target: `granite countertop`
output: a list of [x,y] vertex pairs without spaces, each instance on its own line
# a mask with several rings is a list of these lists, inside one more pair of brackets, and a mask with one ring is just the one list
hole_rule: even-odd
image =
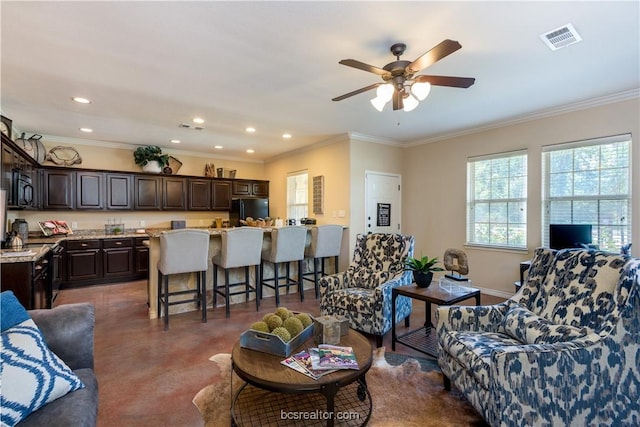
[[138,233],[133,230],[128,230],[120,234],[105,234],[103,230],[84,230],[65,235],[43,236],[41,233],[29,235],[27,242],[23,248],[17,249],[10,248],[0,250],[0,263],[9,263],[32,262],[36,261],[47,254],[52,248],[63,241],[68,240],[112,239],[119,238],[144,237],[148,237],[148,233]]

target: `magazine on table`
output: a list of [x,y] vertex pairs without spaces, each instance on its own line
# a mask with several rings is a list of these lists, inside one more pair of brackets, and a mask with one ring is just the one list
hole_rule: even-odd
[[[317,348],[310,348],[310,349],[302,351],[293,355],[293,356],[298,362],[302,366],[306,369],[312,374],[318,377],[325,375],[329,373],[335,372],[337,369],[322,367],[319,366],[319,353]],[[314,358],[316,362],[314,363]]]
[[282,364],[288,367],[306,375],[315,380],[326,374],[337,371],[334,369],[317,370],[311,369],[311,364],[308,351],[303,351],[285,359],[281,361]]
[[320,344],[318,347],[319,357],[320,361],[319,366],[338,369],[359,369],[359,367],[352,347],[348,347],[325,344]]

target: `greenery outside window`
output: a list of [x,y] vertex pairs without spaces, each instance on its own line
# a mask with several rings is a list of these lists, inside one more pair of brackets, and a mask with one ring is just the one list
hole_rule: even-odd
[[631,241],[631,136],[628,134],[543,147],[543,217],[542,237],[543,245],[549,246],[549,224],[592,224],[593,243],[604,250],[618,252],[621,246]]
[[519,151],[469,158],[467,164],[467,245],[473,245],[504,248],[522,249],[527,247],[527,153],[523,149]]
[[305,170],[288,174],[287,179],[287,218],[299,220],[299,219],[308,217],[308,172]]

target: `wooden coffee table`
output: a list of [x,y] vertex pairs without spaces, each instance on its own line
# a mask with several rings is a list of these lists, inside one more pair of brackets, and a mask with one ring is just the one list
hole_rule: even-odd
[[[367,338],[352,329],[348,334],[342,337],[339,345],[353,347],[359,367],[358,370],[343,369],[323,376],[315,380],[280,363],[285,358],[240,347],[239,340],[234,346],[232,353],[232,366],[235,373],[247,383],[240,388],[233,397],[231,411],[233,425],[287,425],[287,419],[293,419],[291,425],[324,425],[328,426],[341,425],[366,425],[371,415],[372,403],[366,384],[365,375],[371,366],[372,360],[372,347]],[[312,337],[293,353],[304,349],[317,346]],[[291,398],[297,394],[305,394],[305,396]],[[271,413],[271,419],[265,416]]]
[[[400,286],[392,289],[392,351],[395,351],[396,342],[437,358],[437,341],[435,329],[431,322],[431,304],[444,305],[452,305],[470,298],[475,298],[476,305],[480,305],[480,290],[475,288],[465,286],[465,282],[461,282],[457,288],[450,290],[444,289],[440,287],[438,282],[433,282],[429,287],[425,288],[419,287],[415,284],[404,286]],[[399,336],[396,333],[396,324],[395,320],[396,304],[396,300],[399,295],[423,301],[425,302],[425,322],[423,326],[417,329],[411,330]]]

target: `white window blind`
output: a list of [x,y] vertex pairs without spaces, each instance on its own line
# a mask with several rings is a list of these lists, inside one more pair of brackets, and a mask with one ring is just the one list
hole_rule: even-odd
[[287,218],[292,219],[298,219],[308,217],[308,173],[306,170],[288,174],[287,179]]
[[519,151],[469,158],[467,162],[467,245],[475,245],[510,248],[526,248],[527,210],[527,156],[526,151]]
[[543,147],[543,218],[542,237],[543,245],[549,246],[549,224],[592,224],[592,242],[604,250],[616,252],[631,239],[631,135],[621,135]]

